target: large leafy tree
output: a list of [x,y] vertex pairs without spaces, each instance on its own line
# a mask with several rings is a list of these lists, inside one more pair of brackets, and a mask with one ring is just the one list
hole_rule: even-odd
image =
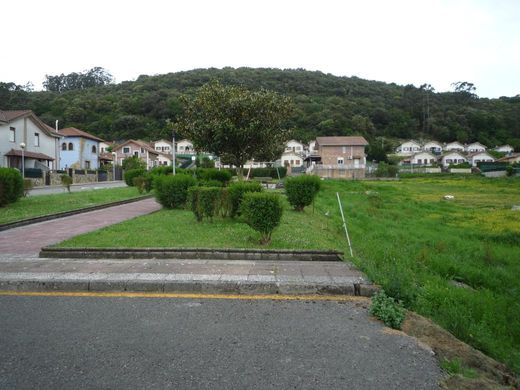
[[212,82],[201,87],[192,99],[185,97],[180,98],[184,105],[184,110],[176,124],[178,131],[194,143],[195,148],[216,154],[223,160],[232,164],[239,168],[238,173],[241,177],[243,165],[249,160],[254,159],[258,161],[272,161],[280,155],[285,142],[290,138],[291,132],[288,128],[287,123],[293,111],[293,105],[290,99],[277,93],[265,90],[251,91],[239,86],[225,86],[217,82]]

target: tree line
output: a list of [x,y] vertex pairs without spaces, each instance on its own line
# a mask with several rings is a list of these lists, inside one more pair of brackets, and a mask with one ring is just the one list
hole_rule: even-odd
[[6,82],[0,83],[0,109],[31,109],[46,122],[52,124],[57,118],[62,126],[74,126],[109,140],[136,138],[148,139],[169,138],[172,130],[169,124],[178,120],[183,109],[182,96],[193,97],[199,88],[211,81],[217,81],[224,85],[237,85],[252,91],[270,90],[291,98],[295,106],[288,125],[293,129],[293,137],[302,141],[309,141],[317,136],[359,134],[365,136],[375,149],[391,150],[399,139],[433,139],[443,142],[455,140],[462,142],[478,141],[491,147],[508,143],[520,150],[520,95],[495,99],[477,97],[477,87],[466,81],[455,82],[453,92],[437,93],[429,83],[418,87],[411,85],[404,86],[352,77],[340,77],[320,72],[297,69],[244,68],[200,69],[154,76],[141,76],[136,80],[115,84],[107,71],[100,67],[81,73],[46,77],[45,91],[33,91],[28,87]]

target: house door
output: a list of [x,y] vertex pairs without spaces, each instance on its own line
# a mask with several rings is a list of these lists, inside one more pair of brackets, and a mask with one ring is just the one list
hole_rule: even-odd
[[21,172],[22,166],[22,161],[21,156],[9,156],[8,159],[8,166],[12,168],[16,168],[20,170]]
[[360,160],[358,159],[354,159],[354,168],[359,168],[360,162]]

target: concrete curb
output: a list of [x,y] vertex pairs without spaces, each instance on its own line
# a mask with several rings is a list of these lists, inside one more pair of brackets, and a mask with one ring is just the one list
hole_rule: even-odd
[[244,279],[238,278],[234,275],[193,275],[171,274],[107,274],[99,273],[95,274],[85,273],[1,273],[0,278],[0,290],[9,291],[52,292],[62,291],[75,292],[136,292],[177,293],[246,294],[323,295],[342,295],[370,297],[380,288],[370,284],[362,284],[354,278],[348,282],[332,284],[313,282],[283,282],[272,278],[257,280],[253,278]]
[[153,197],[155,195],[146,195],[140,197],[122,200],[83,208],[79,209],[41,216],[8,223],[0,224],[0,231],[2,231],[14,228],[61,218],[83,213],[93,211],[99,210],[115,206],[122,205],[135,202]]
[[274,261],[278,260],[291,261],[342,261],[342,257],[343,253],[338,251],[329,251],[307,250],[302,251],[290,250],[235,249],[195,248],[65,248],[43,247],[39,253],[39,257],[46,258],[116,259],[192,259],[233,260],[267,260]]

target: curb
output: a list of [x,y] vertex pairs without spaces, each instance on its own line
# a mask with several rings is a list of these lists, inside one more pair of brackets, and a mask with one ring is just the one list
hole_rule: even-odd
[[39,258],[79,258],[83,259],[87,258],[102,259],[180,259],[221,260],[265,260],[274,261],[278,260],[291,261],[343,261],[342,257],[344,253],[337,251],[327,251],[309,250],[305,251],[289,250],[238,249],[198,248],[82,248],[65,248],[43,247],[39,254]]
[[341,295],[370,297],[380,289],[376,285],[362,284],[354,280],[348,283],[338,284],[323,284],[317,283],[246,280],[196,278],[184,280],[172,274],[61,274],[56,273],[30,274],[19,274],[5,275],[0,275],[0,291],[53,292],[142,292],[169,293],[199,293],[248,295],[252,294],[289,295]]
[[47,221],[83,213],[93,211],[99,210],[111,207],[135,202],[153,197],[155,195],[145,195],[145,196],[107,203],[68,211],[36,217],[32,218],[24,219],[23,220],[0,224],[0,231],[2,231],[14,228]]

